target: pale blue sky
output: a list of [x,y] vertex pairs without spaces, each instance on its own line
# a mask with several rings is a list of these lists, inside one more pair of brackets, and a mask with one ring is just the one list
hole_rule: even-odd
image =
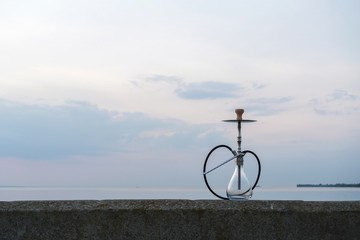
[[203,161],[208,151],[217,144],[226,144],[236,148],[236,126],[220,120],[235,118],[234,108],[245,108],[245,118],[258,119],[257,123],[245,125],[243,129],[243,149],[255,150],[264,165],[260,186],[293,186],[297,183],[316,183],[359,182],[360,104],[360,3],[356,1],[105,1],[64,1],[1,1],[0,6],[0,120],[0,185],[61,186],[180,187],[204,187],[201,174]]

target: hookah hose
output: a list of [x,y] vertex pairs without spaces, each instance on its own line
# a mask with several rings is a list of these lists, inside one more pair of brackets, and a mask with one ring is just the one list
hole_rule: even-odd
[[[247,153],[249,153],[255,156],[256,159],[258,164],[258,174],[255,182],[251,188],[252,190],[255,189],[256,186],[259,180],[261,172],[261,165],[260,161],[258,157],[254,152],[247,150],[241,152],[245,154],[244,155]],[[212,153],[213,152],[217,149],[222,147],[226,148],[230,151],[235,155],[233,151],[229,146],[225,145],[218,145],[211,150],[207,156],[203,166],[203,173],[207,172],[206,171],[206,165],[209,158]],[[213,191],[208,183],[206,176],[206,174],[203,174],[204,180],[207,187],[212,194],[221,199],[225,200],[229,200],[229,198],[223,197],[219,195]],[[250,188],[245,192],[243,193],[249,192]]]

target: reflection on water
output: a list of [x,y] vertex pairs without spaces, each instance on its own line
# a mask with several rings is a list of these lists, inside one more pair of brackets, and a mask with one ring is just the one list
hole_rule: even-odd
[[[193,200],[198,199],[218,199],[205,188],[176,188],[172,189],[168,188],[64,188],[22,187],[0,187],[0,201],[31,200],[92,200],[115,199],[189,199]],[[262,187],[254,189],[253,200],[293,200],[316,201],[360,201],[360,188],[270,188]],[[220,195],[222,190],[218,190]],[[225,190],[223,196],[226,196]]]

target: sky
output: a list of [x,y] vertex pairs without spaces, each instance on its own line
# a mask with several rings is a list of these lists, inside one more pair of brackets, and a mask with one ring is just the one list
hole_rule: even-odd
[[[258,121],[242,125],[242,150],[251,150],[258,155],[262,164],[261,186],[294,186],[299,183],[360,183],[360,151],[360,2],[355,0],[235,1],[192,0],[80,1],[75,0],[27,1],[0,1],[0,186],[13,186],[90,187],[205,188],[202,175],[203,163],[209,151],[217,145],[224,144],[236,149],[236,124],[221,122],[235,117],[234,108],[245,108],[244,118]],[[230,179],[234,166],[233,161],[209,178],[215,187],[224,187]],[[250,181],[257,174],[252,158],[244,162]],[[212,158],[210,165],[227,159],[229,152],[222,152],[219,158]]]

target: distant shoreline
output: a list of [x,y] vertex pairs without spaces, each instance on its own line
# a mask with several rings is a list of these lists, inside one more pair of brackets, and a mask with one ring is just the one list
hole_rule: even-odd
[[356,184],[347,184],[341,183],[337,183],[335,184],[298,184],[295,186],[300,187],[360,187],[360,183]]

